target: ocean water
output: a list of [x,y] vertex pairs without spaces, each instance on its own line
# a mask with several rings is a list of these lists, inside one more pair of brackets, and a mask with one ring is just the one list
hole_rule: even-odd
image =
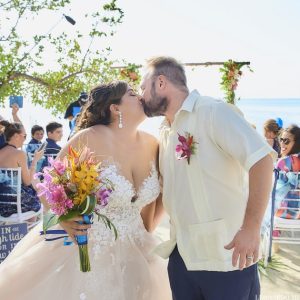
[[[244,114],[246,120],[255,125],[258,132],[263,135],[263,123],[268,119],[275,119],[279,117],[283,120],[283,127],[287,127],[291,124],[296,124],[300,127],[300,98],[288,99],[289,98],[279,99],[257,99],[241,99],[236,102],[236,104]],[[141,126],[141,128],[152,133],[153,135],[158,136],[158,129],[161,122],[163,118],[153,118],[145,121]]]
[[293,99],[242,99],[237,101],[237,105],[243,112],[245,114],[245,118],[251,123],[255,125],[259,133],[263,134],[263,123],[268,119],[275,119],[279,117],[283,120],[283,127],[287,127],[292,124],[300,125],[300,98],[295,98]]
[[[280,117],[283,121],[283,127],[286,127],[293,123],[300,126],[300,98],[294,99],[287,99],[242,99],[237,101],[237,105],[241,110],[248,121],[256,126],[257,130],[260,134],[263,134],[263,122],[268,119]],[[64,137],[61,143],[62,146],[66,141],[69,133],[68,121],[64,120],[62,115],[56,116],[52,116],[49,111],[39,106],[34,106],[32,103],[24,101],[24,108],[20,109],[19,114],[20,117],[25,126],[28,136],[26,143],[29,141],[31,128],[34,124],[38,124],[44,127],[51,121],[56,121],[63,124],[64,132]],[[158,137],[159,127],[162,121],[162,117],[146,119],[140,126],[140,128]],[[6,108],[0,108],[0,114],[9,119],[11,119],[11,111],[8,107],[8,103],[6,103]]]

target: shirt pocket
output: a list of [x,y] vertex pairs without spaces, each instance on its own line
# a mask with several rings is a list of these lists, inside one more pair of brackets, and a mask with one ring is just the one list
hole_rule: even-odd
[[228,238],[227,227],[224,219],[219,219],[213,221],[202,223],[194,224],[189,226],[189,231],[191,239],[191,247],[193,248],[193,252],[196,256],[196,261],[219,260],[219,261],[230,260],[232,253],[224,248],[225,245],[228,244]]

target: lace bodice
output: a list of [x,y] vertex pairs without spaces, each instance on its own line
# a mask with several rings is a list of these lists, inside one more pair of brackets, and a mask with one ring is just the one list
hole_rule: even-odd
[[[99,208],[101,213],[107,216],[113,223],[117,229],[118,233],[118,239],[132,238],[142,240],[143,235],[145,235],[145,230],[140,213],[142,208],[156,199],[159,194],[160,189],[159,185],[158,174],[154,162],[151,162],[151,172],[136,192],[132,183],[122,175],[116,164],[110,164],[101,170],[101,177],[109,180],[113,184],[114,189],[110,195],[107,206],[103,208]],[[95,254],[100,251],[101,245],[106,245],[114,243],[114,236],[111,230],[105,227],[102,221],[98,221],[95,215],[94,223],[91,230],[89,239],[94,241],[94,247]]]

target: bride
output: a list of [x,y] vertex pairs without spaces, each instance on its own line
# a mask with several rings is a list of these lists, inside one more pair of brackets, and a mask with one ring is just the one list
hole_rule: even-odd
[[131,300],[169,300],[171,296],[165,263],[151,252],[156,243],[152,233],[163,214],[158,175],[156,166],[158,145],[154,137],[137,129],[138,125],[146,118],[139,97],[125,82],[118,81],[108,84],[99,85],[90,91],[89,100],[78,122],[79,131],[60,152],[59,157],[62,158],[66,154],[69,144],[76,148],[87,145],[102,164],[102,171],[100,175],[110,180],[114,186],[114,190],[110,195],[109,203],[102,211],[114,224],[118,231],[118,238],[115,242],[114,234],[95,218],[93,225],[80,225],[74,220],[64,222],[56,227],[62,226],[72,239],[77,234],[82,234],[82,229],[88,229],[91,272],[84,273],[80,272],[78,250],[76,245],[64,246],[62,240],[44,241],[44,237],[38,235],[42,225],[37,226],[21,240],[8,257],[0,266],[0,283],[1,299],[28,300],[72,299]]

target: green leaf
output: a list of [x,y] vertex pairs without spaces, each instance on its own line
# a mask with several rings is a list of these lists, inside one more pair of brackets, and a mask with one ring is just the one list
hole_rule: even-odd
[[87,197],[86,200],[79,206],[79,210],[81,214],[85,214],[88,215],[92,213],[93,213],[94,210],[97,202],[95,195],[87,196],[89,197],[89,201]]
[[59,216],[58,218],[58,222],[65,221],[71,219],[80,215],[79,211],[71,211],[65,215]]
[[105,225],[107,227],[111,230],[112,227],[114,233],[115,239],[115,241],[118,237],[118,233],[117,230],[115,226],[110,220],[109,218],[104,215],[99,213],[100,212],[96,212],[97,216],[98,216],[98,220],[100,220],[101,219]]
[[47,213],[43,216],[43,230],[45,235],[46,233],[46,232],[49,228],[54,226],[55,225],[59,223],[58,219],[60,218],[56,215],[52,213],[49,212]]

